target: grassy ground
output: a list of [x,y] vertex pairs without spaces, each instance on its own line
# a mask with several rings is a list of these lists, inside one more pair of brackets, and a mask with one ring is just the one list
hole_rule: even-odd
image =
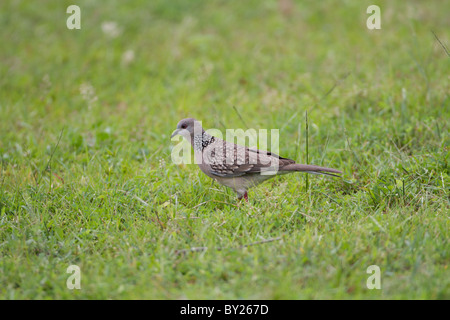
[[[106,2],[76,1],[81,9],[81,30],[66,29],[67,7],[75,1],[7,1],[0,3],[0,299],[72,298],[127,299],[139,298],[274,299],[331,298],[450,299],[449,194],[450,59],[431,31],[449,48],[450,42],[450,1],[380,1],[382,30],[368,30],[366,26],[368,1],[308,1],[296,3],[269,1],[110,1]],[[308,192],[304,174],[295,174],[274,179],[250,191],[250,203],[238,203],[233,192],[212,182],[193,165],[173,165],[170,154],[175,143],[168,138],[179,120],[190,115],[202,120],[206,128],[280,128],[280,154],[305,162],[305,110],[309,119],[309,162],[344,170],[343,180],[310,176]],[[381,270],[381,291],[366,288],[368,266],[377,264]],[[66,288],[68,265],[81,267],[81,291]],[[206,251],[184,252],[191,247],[208,247]]]

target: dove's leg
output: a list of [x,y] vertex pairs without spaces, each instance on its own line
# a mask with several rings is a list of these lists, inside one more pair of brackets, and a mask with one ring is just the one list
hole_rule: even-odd
[[238,194],[238,200],[242,200],[243,197],[247,203],[248,201],[248,195],[246,190],[243,194],[241,193],[242,194]]

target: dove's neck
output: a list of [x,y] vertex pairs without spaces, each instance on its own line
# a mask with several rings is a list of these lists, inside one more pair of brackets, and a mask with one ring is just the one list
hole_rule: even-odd
[[204,149],[205,148],[216,140],[216,138],[215,137],[210,135],[204,131],[203,130],[201,134],[194,135],[193,139],[192,140],[192,144],[195,152],[196,151],[203,151]]

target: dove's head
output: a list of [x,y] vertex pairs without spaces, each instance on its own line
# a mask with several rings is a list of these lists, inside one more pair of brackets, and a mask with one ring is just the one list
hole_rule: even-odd
[[193,118],[187,118],[180,121],[179,122],[175,131],[172,133],[171,138],[172,138],[177,135],[180,135],[184,137],[189,141],[193,141],[193,137],[196,135],[201,135],[204,131],[202,127],[201,122]]

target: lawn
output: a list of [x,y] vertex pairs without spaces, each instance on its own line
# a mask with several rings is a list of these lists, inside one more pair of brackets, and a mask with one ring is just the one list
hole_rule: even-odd
[[[0,1],[0,299],[450,299],[450,178],[449,172],[450,87],[450,1],[222,1],[164,0],[108,1]],[[282,156],[344,171],[342,179],[297,173],[275,178],[249,191],[249,202],[239,202],[233,192],[203,175],[195,164],[174,165],[170,154],[177,142],[169,139],[179,120],[190,116],[203,121],[204,128],[280,129],[279,151]],[[381,9],[381,30],[367,29],[367,7],[376,3]],[[73,3],[81,8],[81,29],[68,29],[66,8]],[[82,289],[68,289],[68,266],[79,266]],[[368,266],[379,266],[381,289],[368,289]]]

